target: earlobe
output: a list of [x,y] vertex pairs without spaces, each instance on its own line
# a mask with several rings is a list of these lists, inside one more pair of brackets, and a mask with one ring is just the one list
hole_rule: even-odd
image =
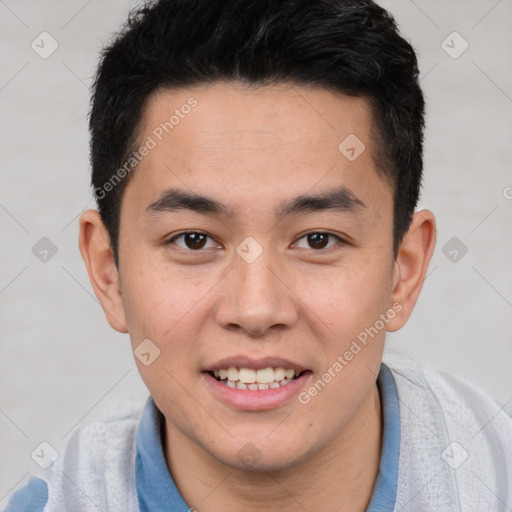
[[79,248],[87,270],[91,284],[111,327],[120,333],[127,333],[126,321],[119,284],[119,275],[115,265],[107,231],[98,212],[94,210],[87,210],[80,216]]
[[413,310],[425,279],[430,261],[435,248],[436,238],[436,227],[435,218],[432,212],[428,210],[422,210],[414,214],[411,225],[400,246],[395,262],[393,274],[393,287],[391,304],[397,303],[401,305],[401,311],[387,325],[387,331],[392,332],[399,330],[407,321]]

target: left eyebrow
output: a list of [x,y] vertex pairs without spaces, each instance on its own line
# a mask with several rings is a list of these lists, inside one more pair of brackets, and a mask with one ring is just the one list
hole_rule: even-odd
[[282,203],[276,208],[275,213],[276,217],[282,217],[293,214],[312,213],[316,211],[327,210],[356,214],[363,212],[367,207],[364,202],[357,197],[354,193],[344,186],[343,186],[314,195],[302,195]]
[[[278,218],[295,214],[302,214],[325,210],[330,210],[353,214],[357,214],[367,209],[366,204],[345,186],[340,187],[322,192],[314,195],[301,195],[281,203],[275,208],[274,213]],[[188,192],[180,189],[169,189],[157,200],[149,205],[146,210],[149,213],[171,213],[181,209],[187,209],[201,214],[234,217],[239,210],[235,208],[230,208],[215,199],[206,196]]]

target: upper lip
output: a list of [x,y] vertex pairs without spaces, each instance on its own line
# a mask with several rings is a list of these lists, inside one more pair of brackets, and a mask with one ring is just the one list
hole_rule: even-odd
[[248,356],[241,355],[239,356],[229,357],[221,359],[203,368],[205,372],[222,369],[226,369],[230,367],[247,368],[257,370],[272,367],[272,368],[281,367],[287,369],[293,369],[297,371],[303,371],[309,369],[300,363],[286,359],[271,356],[262,358],[255,358]]

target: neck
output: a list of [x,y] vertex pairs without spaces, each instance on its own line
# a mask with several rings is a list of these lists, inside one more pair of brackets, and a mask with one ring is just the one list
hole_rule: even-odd
[[239,512],[254,512],[262,510],[269,512],[294,512],[302,510],[320,510],[328,512],[364,512],[369,504],[379,468],[382,439],[382,423],[380,402],[378,390],[376,385],[359,410],[346,427],[326,446],[312,457],[292,467],[276,471],[243,471],[226,466],[205,452],[173,426],[166,422],[166,444],[165,449],[167,464],[177,486],[186,502],[200,512],[235,510]]

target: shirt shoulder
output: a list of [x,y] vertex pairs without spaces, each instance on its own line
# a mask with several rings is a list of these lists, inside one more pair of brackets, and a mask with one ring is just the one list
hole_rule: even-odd
[[[447,415],[452,415],[456,412],[454,419],[458,421],[464,421],[468,419],[464,413],[469,413],[477,420],[488,420],[487,412],[501,410],[500,418],[505,431],[512,427],[512,410],[509,414],[504,408],[499,406],[496,400],[487,393],[468,381],[451,372],[443,367],[427,361],[419,361],[409,354],[402,352],[385,352],[384,362],[392,372],[398,385],[402,388],[403,392],[408,391],[417,396],[423,394],[430,396]],[[463,413],[462,418],[457,413]]]
[[440,511],[457,510],[499,510],[503,503],[512,504],[512,418],[492,397],[472,384],[438,365],[429,362],[419,361],[405,353],[387,352],[383,360],[395,379],[399,400],[401,430],[400,455],[400,472],[398,485],[397,502],[404,505],[403,512],[410,510]]
[[138,512],[134,471],[136,430],[145,404],[124,401],[108,411],[96,415],[74,431],[65,448],[51,467],[45,470],[44,478],[32,477],[27,484],[12,495],[4,512],[66,512],[72,510],[89,510],[92,502],[97,510],[122,510],[128,512]]

